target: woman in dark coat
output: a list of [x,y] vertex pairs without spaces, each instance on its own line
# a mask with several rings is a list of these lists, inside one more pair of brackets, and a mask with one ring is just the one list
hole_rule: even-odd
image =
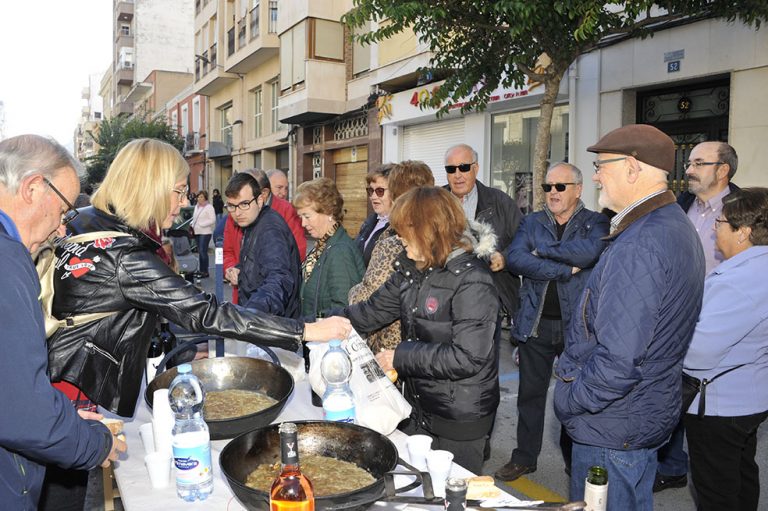
[[487,263],[479,258],[493,251],[496,238],[487,226],[473,224],[470,230],[460,204],[445,189],[423,186],[398,197],[389,219],[406,249],[395,263],[395,272],[387,282],[366,301],[346,308],[344,312],[358,331],[365,333],[379,329],[397,319],[401,319],[403,340],[395,349],[378,352],[377,359],[384,370],[395,369],[404,386],[405,395],[413,408],[411,416],[401,429],[408,434],[421,433],[433,437],[432,449],[444,449],[453,453],[455,462],[476,473],[482,469],[484,444],[492,428],[499,399],[498,367],[499,313],[499,298]]

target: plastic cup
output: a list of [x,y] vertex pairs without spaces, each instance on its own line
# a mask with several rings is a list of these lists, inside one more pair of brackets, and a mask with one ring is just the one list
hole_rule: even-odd
[[172,456],[169,454],[161,452],[153,452],[144,456],[144,461],[148,471],[150,480],[152,487],[157,489],[161,488],[165,488],[169,486],[170,482]]
[[453,453],[443,450],[431,450],[426,455],[426,461],[428,469],[432,482],[433,490],[436,497],[445,497],[445,487],[446,481],[450,474],[452,466],[452,461],[454,457]]
[[433,438],[426,435],[413,435],[408,437],[406,443],[411,464],[420,471],[427,471],[426,454],[430,451]]
[[141,438],[144,448],[146,454],[152,453],[156,451],[154,441],[153,425],[151,421],[147,423],[143,424],[139,427],[139,434]]

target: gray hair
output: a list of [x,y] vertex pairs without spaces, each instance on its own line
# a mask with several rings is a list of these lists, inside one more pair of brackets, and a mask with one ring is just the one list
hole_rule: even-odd
[[272,175],[281,174],[287,179],[287,175],[286,174],[283,170],[275,168],[266,171],[266,174],[268,178],[274,176]]
[[461,143],[463,144],[457,144],[451,147],[445,152],[444,159],[447,159],[447,156],[453,151],[457,149],[462,149],[471,152],[473,161],[476,162],[478,161],[478,154],[471,146]]
[[271,189],[270,184],[268,177],[268,173],[261,169],[251,168],[242,171],[248,173],[254,177],[259,185],[262,189]]
[[724,142],[720,142],[717,149],[718,159],[729,166],[728,180],[730,181],[735,174],[738,166],[738,157],[734,148],[730,145]]
[[38,174],[50,179],[59,169],[70,168],[76,172],[82,168],[80,164],[64,147],[54,140],[37,135],[19,135],[0,142],[0,182],[10,194],[15,195],[18,190],[22,180],[32,175]]
[[546,172],[547,174],[553,169],[560,166],[564,166],[570,169],[572,173],[573,177],[573,181],[578,184],[583,184],[583,178],[581,170],[573,164],[564,161],[560,161],[549,166]]

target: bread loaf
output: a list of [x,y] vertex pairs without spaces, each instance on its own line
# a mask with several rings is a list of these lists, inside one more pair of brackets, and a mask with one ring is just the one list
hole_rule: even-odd
[[477,476],[467,479],[467,500],[481,500],[495,498],[499,497],[501,493],[500,489],[496,487],[493,477],[489,476]]

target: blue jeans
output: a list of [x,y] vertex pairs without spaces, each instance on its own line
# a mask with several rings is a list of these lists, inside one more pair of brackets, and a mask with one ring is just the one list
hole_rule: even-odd
[[572,452],[572,475],[570,479],[570,500],[575,501],[583,500],[586,474],[591,466],[599,465],[607,469],[609,483],[607,509],[627,511],[653,511],[653,496],[652,489],[657,466],[657,449],[618,450],[581,444],[574,442]]
[[196,238],[199,256],[199,267],[198,271],[202,273],[208,273],[209,269],[209,262],[208,247],[211,240],[211,234],[206,234],[204,235],[196,235]]
[[685,430],[682,417],[673,431],[669,441],[660,448],[658,452],[658,473],[668,476],[679,476],[687,474],[688,470],[688,456],[684,449]]

